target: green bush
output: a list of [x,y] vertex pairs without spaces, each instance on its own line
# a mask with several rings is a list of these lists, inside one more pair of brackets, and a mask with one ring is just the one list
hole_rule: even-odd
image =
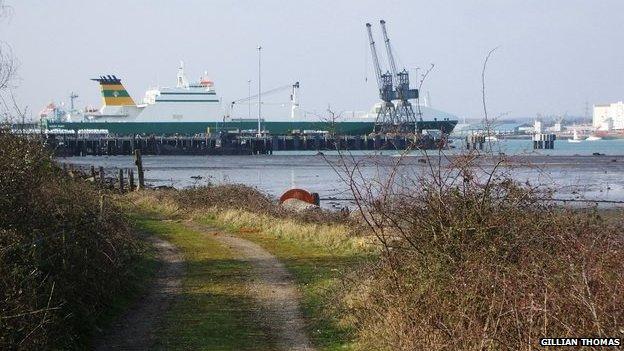
[[132,268],[141,248],[120,211],[106,200],[95,187],[80,180],[68,179],[54,163],[50,155],[37,143],[0,131],[0,349],[84,349],[98,322],[119,295],[123,295],[133,277]]

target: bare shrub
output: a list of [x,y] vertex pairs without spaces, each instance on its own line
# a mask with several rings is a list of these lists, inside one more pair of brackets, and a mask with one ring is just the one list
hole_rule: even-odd
[[345,321],[354,326],[362,349],[434,350],[528,350],[537,347],[539,337],[622,337],[624,310],[624,264],[622,225],[604,220],[598,210],[580,211],[557,206],[550,200],[550,193],[511,180],[500,168],[505,160],[495,160],[493,169],[480,168],[473,154],[448,159],[448,164],[432,162],[421,173],[399,178],[400,166],[386,172],[388,181],[356,179],[357,171],[351,170],[349,179],[363,217],[384,249],[379,261],[368,265],[346,280],[339,307],[346,313]]
[[[10,117],[8,114],[10,110],[7,105],[6,100],[4,96],[5,92],[11,88],[11,83],[15,78],[17,67],[17,62],[8,43],[1,41],[0,42],[0,108],[4,109],[3,113],[6,117]],[[11,8],[6,4],[4,0],[0,0],[0,23],[10,14]]]

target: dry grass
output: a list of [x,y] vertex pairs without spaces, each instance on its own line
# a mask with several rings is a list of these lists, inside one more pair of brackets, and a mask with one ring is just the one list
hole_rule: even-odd
[[254,188],[239,184],[230,184],[225,185],[198,187],[176,191],[171,191],[165,194],[177,204],[180,211],[199,211],[208,209],[227,210],[233,209],[258,214],[265,214],[277,218],[283,218],[294,219],[303,223],[349,223],[350,218],[342,213],[320,209],[311,210],[300,212],[293,212],[285,209],[274,200],[270,198],[265,194]]
[[332,251],[344,253],[362,253],[374,250],[377,246],[370,236],[357,236],[353,234],[351,229],[343,224],[303,223],[295,219],[279,218],[275,218],[265,214],[260,214],[237,210],[226,210],[215,212],[213,218],[220,226],[228,226],[238,231],[244,231],[250,228],[263,232],[278,239],[283,239],[320,246]]
[[357,228],[362,228],[351,219],[339,213],[317,210],[296,213],[282,209],[277,203],[255,189],[241,185],[220,185],[184,190],[159,190],[128,194],[125,198],[141,208],[169,217],[209,219],[219,225],[240,232],[262,232],[277,238],[310,243],[342,252],[369,252],[379,247],[370,236],[355,235]]

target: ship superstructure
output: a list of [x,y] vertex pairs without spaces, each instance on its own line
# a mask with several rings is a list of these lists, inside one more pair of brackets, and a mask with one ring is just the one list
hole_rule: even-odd
[[97,111],[86,111],[80,115],[71,116],[66,122],[150,122],[157,123],[180,122],[212,122],[221,120],[223,115],[220,100],[216,93],[213,82],[205,74],[196,82],[190,82],[185,74],[183,62],[178,69],[175,87],[154,88],[147,90],[141,104],[137,105],[119,78],[114,75],[101,76],[92,80],[99,83],[102,97],[102,107]]

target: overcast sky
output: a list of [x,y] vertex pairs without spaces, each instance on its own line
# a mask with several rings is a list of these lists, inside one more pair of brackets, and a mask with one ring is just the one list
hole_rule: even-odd
[[[270,88],[300,81],[302,109],[322,111],[329,104],[337,111],[368,110],[377,98],[364,23],[372,21],[378,45],[382,44],[378,20],[385,19],[400,65],[412,70],[435,63],[435,68],[426,82],[424,90],[430,91],[432,106],[469,119],[482,116],[481,93],[481,67],[488,50],[500,46],[491,59],[487,73],[488,107],[492,114],[508,113],[511,117],[541,114],[584,114],[585,104],[612,102],[624,99],[624,32],[622,28],[624,1],[577,0],[387,1],[298,0],[294,1],[120,0],[93,1],[77,0],[6,0],[14,9],[11,18],[0,23],[0,39],[9,43],[20,62],[17,94],[21,103],[29,106],[35,114],[50,101],[67,101],[71,90],[80,94],[78,105],[100,106],[98,86],[89,79],[102,74],[115,74],[122,78],[134,100],[140,100],[148,87],[174,85],[178,61],[184,59],[189,77],[194,78],[207,70],[224,102],[247,96],[247,80],[257,81],[257,44],[263,47],[263,87]],[[274,96],[271,101],[288,101],[288,95]],[[270,113],[288,115],[288,110],[275,108]],[[377,48],[385,61],[383,46]]]

